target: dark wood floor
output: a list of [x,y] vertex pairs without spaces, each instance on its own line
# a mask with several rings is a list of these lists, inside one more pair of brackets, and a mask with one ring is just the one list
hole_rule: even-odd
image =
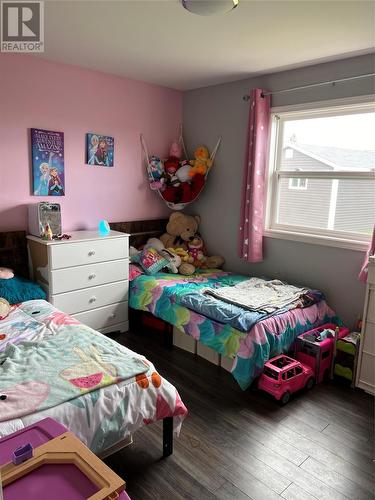
[[329,384],[322,384],[296,397],[286,407],[281,407],[262,393],[255,390],[241,391],[229,373],[180,349],[166,350],[156,335],[151,338],[131,333],[114,337],[128,347],[147,356],[157,367],[160,373],[176,386],[189,411],[179,438],[175,438],[174,454],[166,459],[161,459],[161,425],[153,424],[136,433],[133,445],[110,457],[106,461],[127,483],[127,490],[132,500],[215,499],[262,500],[283,498],[289,500],[334,499],[374,499],[373,424],[374,399],[364,393]]

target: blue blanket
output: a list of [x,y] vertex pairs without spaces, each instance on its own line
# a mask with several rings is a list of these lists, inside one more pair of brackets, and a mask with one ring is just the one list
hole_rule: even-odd
[[269,316],[269,314],[246,310],[240,307],[215,298],[209,295],[197,292],[199,293],[191,293],[181,297],[180,304],[192,310],[209,318],[225,324],[229,324],[234,328],[243,332],[248,332],[256,323]]
[[[185,295],[180,298],[180,304],[194,311],[218,322],[231,325],[234,328],[242,332],[249,332],[256,323],[276,314],[281,314],[294,307],[288,306],[273,312],[269,313],[248,310],[244,308],[216,298],[210,295],[199,292],[192,292]],[[306,299],[306,306],[310,305],[324,299],[324,295],[318,291],[310,291]]]

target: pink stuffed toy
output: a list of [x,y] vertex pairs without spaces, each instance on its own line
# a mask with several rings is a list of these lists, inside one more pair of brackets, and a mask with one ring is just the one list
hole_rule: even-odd
[[170,157],[181,159],[181,147],[178,143],[174,142],[173,142],[170,149],[169,156]]

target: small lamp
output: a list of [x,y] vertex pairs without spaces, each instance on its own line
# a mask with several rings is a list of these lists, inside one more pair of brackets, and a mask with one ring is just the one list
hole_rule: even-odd
[[104,236],[109,234],[110,232],[110,227],[107,221],[105,220],[100,220],[98,226],[98,228],[100,235]]

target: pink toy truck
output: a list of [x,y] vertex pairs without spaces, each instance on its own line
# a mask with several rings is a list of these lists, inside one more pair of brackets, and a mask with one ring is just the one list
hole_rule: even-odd
[[313,370],[316,383],[321,383],[324,379],[328,379],[333,365],[334,352],[335,348],[335,339],[341,339],[349,333],[349,329],[332,324],[326,324],[304,333],[299,336],[296,341],[296,359],[307,365]]
[[313,370],[308,366],[300,362],[285,355],[280,355],[271,359],[265,363],[263,372],[259,379],[258,388],[272,395],[277,400],[284,404],[289,402],[291,394],[305,388],[310,389],[313,387],[315,379]]

